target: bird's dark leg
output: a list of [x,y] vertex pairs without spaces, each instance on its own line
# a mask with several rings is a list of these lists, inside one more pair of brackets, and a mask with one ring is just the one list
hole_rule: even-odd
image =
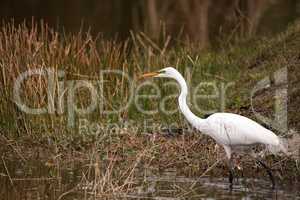
[[223,147],[226,153],[228,160],[229,176],[229,182],[230,184],[229,189],[232,190],[233,182],[234,175],[233,166],[232,154],[231,147],[229,146],[224,145]]
[[260,160],[256,158],[256,162],[264,168],[265,168],[267,172],[272,183],[272,189],[276,188],[275,187],[275,180],[271,170],[265,163]]
[[228,161],[229,173],[229,177],[230,189],[232,189],[234,176],[234,171],[233,166],[232,159],[231,157]]
[[229,181],[232,188],[234,175],[233,169],[230,169],[229,172]]

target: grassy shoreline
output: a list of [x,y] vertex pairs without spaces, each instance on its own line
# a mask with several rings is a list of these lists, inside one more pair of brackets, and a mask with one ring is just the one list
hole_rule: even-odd
[[[25,164],[33,160],[38,160],[55,177],[61,176],[60,170],[77,165],[89,167],[82,167],[82,181],[93,181],[97,183],[93,190],[96,195],[103,196],[115,193],[129,192],[134,185],[132,181],[136,176],[134,172],[136,168],[150,167],[161,170],[175,168],[181,174],[191,177],[207,174],[221,178],[228,175],[222,159],[224,150],[215,148],[215,143],[209,138],[191,130],[182,135],[169,138],[161,134],[159,125],[167,126],[175,122],[175,127],[184,129],[188,126],[178,111],[171,115],[167,115],[159,111],[153,114],[140,113],[135,105],[130,104],[128,108],[116,114],[105,114],[98,108],[88,115],[79,115],[74,117],[75,128],[71,129],[67,126],[69,118],[67,99],[58,87],[59,83],[67,83],[71,80],[92,80],[98,83],[101,70],[122,70],[132,79],[133,86],[116,76],[107,76],[102,90],[105,100],[102,108],[107,109],[126,103],[131,95],[136,95],[136,89],[141,83],[137,78],[142,72],[156,70],[164,66],[175,66],[188,78],[191,92],[195,91],[199,81],[214,83],[219,88],[228,86],[225,105],[220,105],[220,96],[213,99],[199,99],[195,102],[204,110],[217,110],[228,111],[254,118],[250,103],[250,93],[254,86],[265,77],[284,67],[288,69],[288,105],[288,127],[299,131],[298,110],[300,84],[297,77],[300,73],[299,66],[300,28],[298,24],[293,25],[284,33],[270,40],[264,39],[249,41],[234,46],[222,48],[216,51],[199,52],[188,45],[181,44],[172,46],[167,39],[157,45],[143,34],[133,35],[131,39],[123,43],[96,38],[92,38],[89,34],[65,35],[60,34],[43,25],[35,25],[29,29],[24,26],[15,27],[9,24],[0,30],[0,59],[1,73],[0,86],[1,102],[0,107],[1,125],[0,150],[2,158],[8,162],[18,160]],[[65,109],[61,112],[57,110],[50,114],[35,115],[23,113],[14,102],[13,87],[20,74],[26,70],[43,69],[52,68],[54,75],[54,94],[64,99],[62,103]],[[32,106],[39,107],[47,106],[47,96],[48,82],[40,76],[36,76],[22,84],[22,99]],[[267,156],[267,162],[282,180],[299,181],[300,173],[297,157],[290,158]],[[279,85],[271,85],[270,90],[264,90],[254,97],[254,104],[259,113],[269,116],[273,115],[273,93]],[[78,127],[79,119],[86,119],[91,123],[108,124],[112,123],[121,124],[117,131],[112,133],[107,130],[100,130],[98,134],[79,134]],[[162,81],[156,81],[162,88],[160,98],[141,101],[142,108],[156,109],[160,99],[169,93],[177,94],[178,90],[175,86],[164,86]],[[260,177],[263,172],[257,173],[257,168],[248,158],[242,161],[246,170],[242,172],[244,177]],[[87,91],[79,91],[76,95],[77,104],[83,107],[90,104]],[[167,102],[170,108],[177,108],[176,96]],[[155,129],[143,127],[146,120],[156,124]],[[202,117],[205,113],[195,109],[196,105],[191,104],[193,112]],[[211,95],[211,88],[203,87],[200,91],[207,95]],[[129,128],[120,126],[131,121],[135,122]],[[2,162],[1,173],[8,174],[4,166],[6,162]],[[151,92],[151,88],[140,90],[142,94]],[[59,76],[59,70],[64,71],[64,77]],[[131,94],[131,86],[135,88]]]

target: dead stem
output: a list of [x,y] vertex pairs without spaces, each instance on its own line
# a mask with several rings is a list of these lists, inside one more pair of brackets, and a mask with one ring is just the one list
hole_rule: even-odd
[[9,171],[7,167],[3,156],[2,157],[2,161],[6,171],[7,175],[8,176],[12,187],[14,187],[13,181],[10,175]]

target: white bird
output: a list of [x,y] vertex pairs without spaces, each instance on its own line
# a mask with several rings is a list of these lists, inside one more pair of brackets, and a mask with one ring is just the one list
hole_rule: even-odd
[[[220,145],[224,148],[228,159],[230,188],[232,188],[233,178],[232,152],[239,147],[245,147],[257,144],[264,144],[270,152],[274,154],[280,151],[287,153],[283,140],[271,131],[265,128],[256,122],[246,117],[237,114],[229,113],[216,113],[211,115],[205,119],[200,118],[193,113],[191,111],[187,104],[188,87],[182,75],[175,69],[170,66],[159,71],[142,75],[142,78],[153,77],[163,77],[175,79],[179,83],[181,90],[180,96],[178,98],[179,108],[189,123],[201,132],[211,137]],[[273,189],[275,186],[275,182],[271,170],[262,161],[257,159],[256,161],[265,168],[272,182]]]

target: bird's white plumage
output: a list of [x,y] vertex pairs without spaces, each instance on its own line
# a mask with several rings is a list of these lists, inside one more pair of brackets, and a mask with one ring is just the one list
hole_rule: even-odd
[[240,115],[229,113],[216,113],[205,119],[200,118],[193,114],[189,108],[186,101],[188,92],[188,88],[184,79],[180,73],[175,69],[171,67],[167,67],[158,72],[154,77],[166,77],[175,79],[179,84],[181,89],[181,93],[178,99],[179,107],[181,111],[189,122],[196,128],[203,133],[208,135],[214,139],[218,144],[223,146],[227,154],[228,158],[230,158],[232,149],[236,146],[245,146],[255,144],[265,144],[271,150],[278,149],[275,151],[281,150],[287,152],[281,142],[280,138],[271,131],[265,128],[256,122],[250,119]]
[[223,144],[230,146],[241,145],[248,145],[260,143],[272,145],[279,145],[279,140],[277,136],[272,132],[251,119],[244,117],[240,115],[229,113],[215,113],[206,119],[206,121],[208,128],[207,130],[204,130],[204,132],[214,138],[218,143]]

